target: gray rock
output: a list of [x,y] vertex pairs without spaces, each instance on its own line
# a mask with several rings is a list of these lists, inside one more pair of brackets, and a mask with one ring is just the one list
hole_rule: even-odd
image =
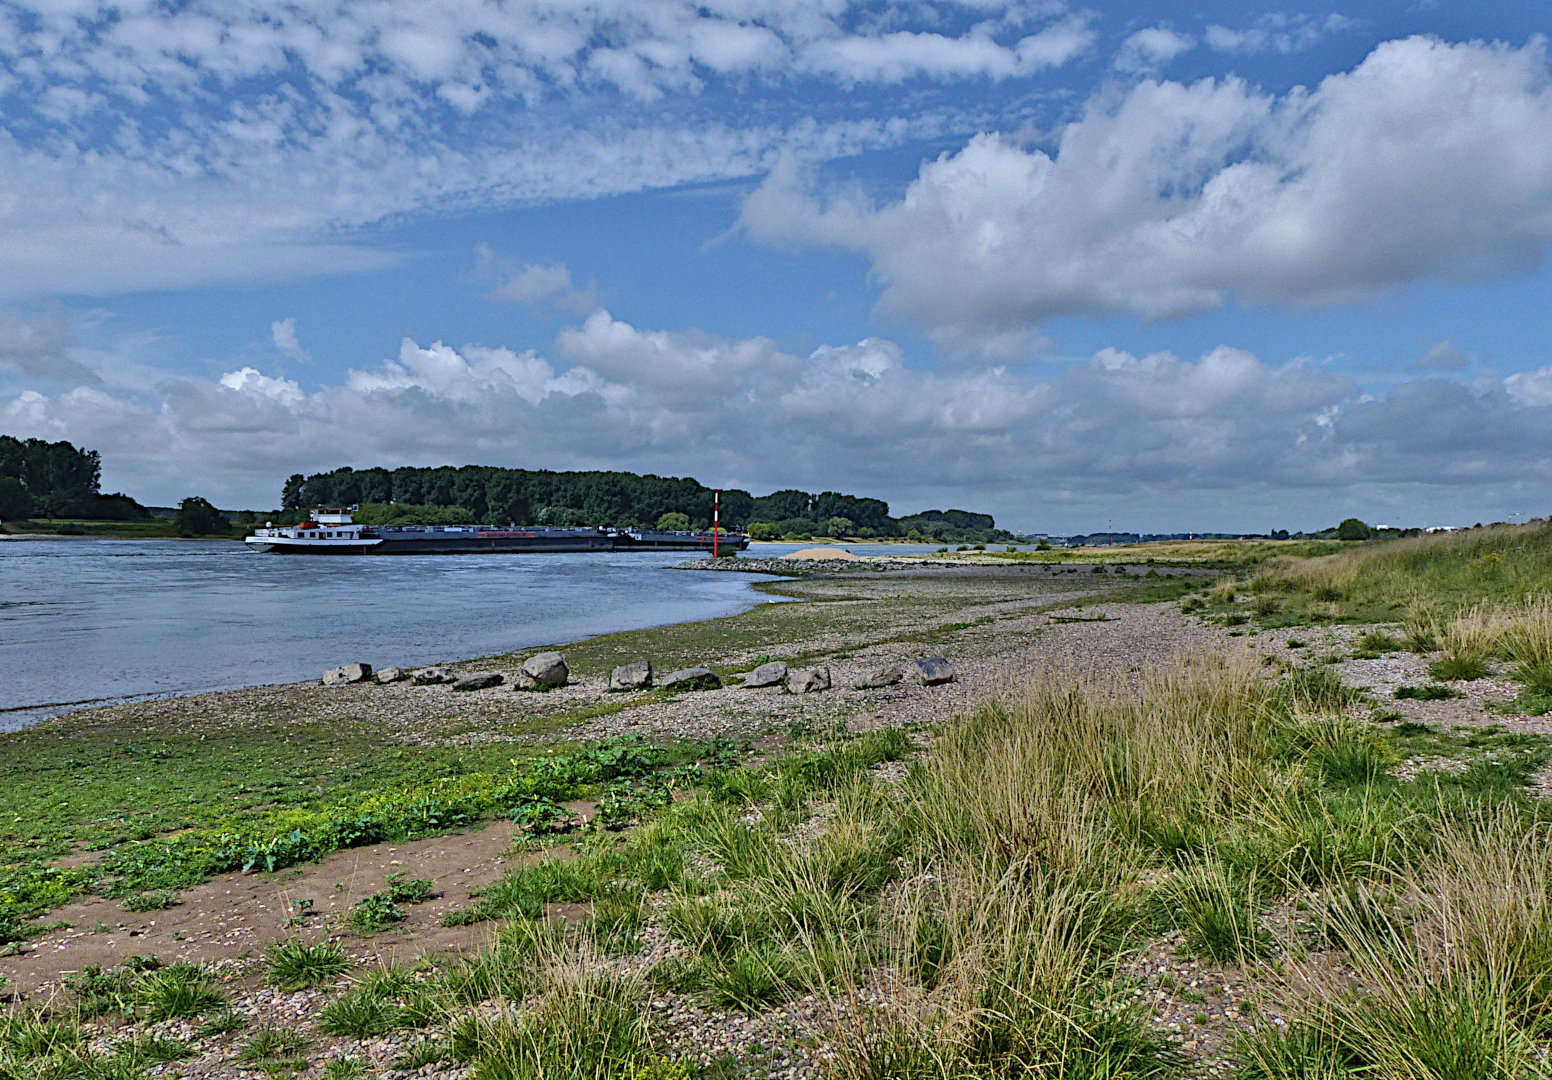
[[389,667],[376,672],[375,678],[378,683],[386,684],[403,681],[409,677],[407,672],[403,669],[398,667]]
[[562,653],[553,651],[536,654],[526,659],[523,663],[518,682],[522,686],[552,688],[566,685],[569,677],[569,667]]
[[671,672],[660,684],[661,688],[667,690],[685,691],[718,689],[722,686],[720,678],[703,666]]
[[929,686],[955,681],[955,673],[952,665],[947,659],[939,657],[917,659],[911,663],[912,674],[922,685]]
[[434,666],[415,670],[411,676],[414,685],[429,685],[453,682],[456,678],[451,668],[446,666]]
[[451,688],[455,692],[466,692],[485,689],[500,685],[505,681],[501,673],[489,672],[472,674],[458,679]]
[[652,666],[650,660],[642,660],[617,667],[611,672],[608,689],[612,691],[638,690],[652,686]]
[[327,670],[322,677],[323,684],[327,686],[344,685],[369,681],[372,676],[372,668],[370,664],[358,663],[350,663],[339,667]]
[[777,661],[761,665],[753,670],[745,679],[742,685],[747,688],[760,688],[780,685],[787,678],[789,671],[788,665],[783,662]]
[[873,670],[862,676],[853,682],[853,687],[860,690],[885,688],[899,684],[903,680],[904,672],[898,664]]
[[787,679],[788,690],[795,694],[815,693],[830,689],[831,685],[830,671],[826,666],[812,669],[791,672]]

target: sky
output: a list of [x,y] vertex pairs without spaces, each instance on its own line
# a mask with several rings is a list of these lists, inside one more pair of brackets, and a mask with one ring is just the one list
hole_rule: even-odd
[[274,508],[286,476],[340,467],[471,465],[688,474],[711,486],[839,491],[888,499],[895,514],[949,506],[993,513],[1002,527],[1039,532],[1320,529],[1349,516],[1401,527],[1528,519],[1552,512],[1552,11],[1530,3],[1069,3],[1062,0],[354,0],[0,0],[0,434],[68,440],[101,451],[105,486],[158,506],[198,493],[225,508]]

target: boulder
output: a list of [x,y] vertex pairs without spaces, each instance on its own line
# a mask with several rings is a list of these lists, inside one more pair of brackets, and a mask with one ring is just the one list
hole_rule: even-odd
[[344,685],[369,681],[372,676],[372,668],[370,664],[358,663],[350,663],[339,667],[327,670],[322,677],[323,684],[327,686]]
[[940,657],[916,659],[910,666],[914,677],[925,687],[955,681],[955,673],[952,665],[947,659]]
[[814,693],[830,689],[831,685],[830,671],[826,666],[813,669],[794,671],[788,675],[787,684],[789,691],[795,694]]
[[517,679],[518,685],[525,688],[543,688],[547,689],[566,685],[569,677],[569,668],[563,654],[553,651],[536,654],[526,659],[523,664]]
[[760,688],[780,685],[787,678],[789,671],[788,665],[783,662],[777,661],[758,666],[746,676],[742,685],[747,688]]
[[414,685],[429,685],[453,682],[457,679],[451,668],[446,666],[434,666],[416,670],[410,675]]
[[904,673],[899,665],[892,665],[870,671],[857,679],[853,682],[853,688],[860,690],[885,688],[899,684],[903,679]]
[[408,678],[408,674],[404,669],[397,667],[389,667],[376,672],[375,678],[378,683],[384,684],[400,682]]
[[652,666],[650,660],[642,660],[617,667],[611,672],[608,689],[612,691],[623,691],[644,689],[652,686]]
[[457,679],[452,686],[453,692],[466,692],[485,689],[501,685],[505,678],[499,673],[491,672],[473,674]]
[[722,684],[719,678],[709,669],[701,667],[673,671],[660,683],[661,689],[677,691],[711,690],[720,688]]

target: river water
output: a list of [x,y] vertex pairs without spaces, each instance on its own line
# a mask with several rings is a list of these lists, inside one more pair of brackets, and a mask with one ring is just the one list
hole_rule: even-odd
[[259,555],[231,541],[138,541],[62,539],[0,541],[0,731],[15,730],[82,704],[314,679],[326,668],[361,659],[378,667],[452,661],[606,633],[730,615],[771,599],[749,587],[763,575],[674,571],[667,567],[698,556],[685,553],[483,555],[363,558]]
[[[21,729],[49,716],[90,704],[305,680],[335,665],[360,660],[381,668],[454,661],[614,632],[728,616],[775,599],[750,589],[764,574],[686,572],[668,567],[700,556],[689,553],[657,553],[343,557],[260,555],[233,541],[58,539],[0,540],[0,732]],[[851,545],[841,545],[862,554],[912,554],[937,550],[929,545]],[[771,558],[810,544],[760,544],[748,554]]]

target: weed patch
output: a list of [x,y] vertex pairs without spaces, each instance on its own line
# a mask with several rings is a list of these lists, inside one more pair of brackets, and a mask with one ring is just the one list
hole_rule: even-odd
[[1472,681],[1486,677],[1489,673],[1486,663],[1479,657],[1468,655],[1452,655],[1430,664],[1428,670],[1430,676],[1437,681]]
[[1464,696],[1462,692],[1451,687],[1438,684],[1400,686],[1396,689],[1393,696],[1398,699],[1407,699],[1425,701],[1447,700]]
[[266,974],[269,982],[285,992],[293,992],[330,981],[348,971],[350,964],[341,945],[331,942],[324,942],[308,945],[289,939],[277,943],[268,950],[266,957]]

